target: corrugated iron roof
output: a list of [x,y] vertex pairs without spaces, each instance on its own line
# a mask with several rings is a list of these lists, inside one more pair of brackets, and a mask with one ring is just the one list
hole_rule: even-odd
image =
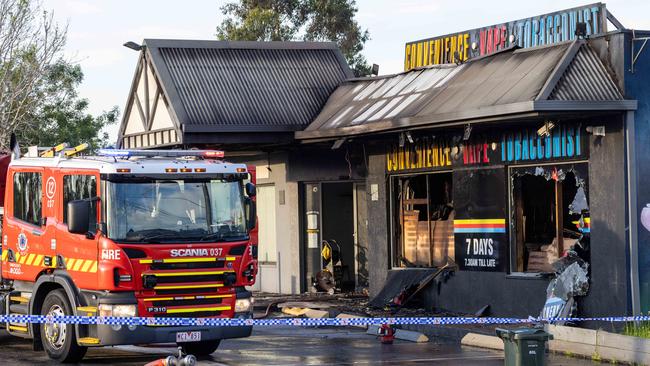
[[[342,84],[331,96],[320,114],[305,130],[295,134],[298,139],[351,136],[359,134],[405,128],[411,126],[467,119],[474,116],[488,117],[515,113],[532,112],[545,101],[620,101],[624,99],[603,64],[592,49],[583,40],[548,46],[524,49],[509,49],[459,65],[438,65],[383,77],[350,80]],[[549,102],[543,108],[550,108]]]
[[151,61],[184,132],[244,132],[293,131],[302,129],[312,121],[341,81],[352,76],[351,72],[339,50],[332,43],[310,42],[241,42],[165,40],[146,39],[144,43],[151,57]]
[[549,98],[552,100],[563,100],[567,101],[572,100],[598,101],[609,100],[620,100],[624,99],[616,84],[612,79],[605,66],[600,60],[594,50],[586,44],[584,44],[571,62],[553,90]]

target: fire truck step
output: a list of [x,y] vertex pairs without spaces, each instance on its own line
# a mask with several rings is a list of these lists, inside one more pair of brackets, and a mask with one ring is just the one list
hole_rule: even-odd
[[84,338],[80,338],[78,339],[78,343],[81,345],[98,345],[100,342],[99,338],[85,337]]
[[27,304],[10,304],[9,310],[12,313],[22,314],[23,315],[28,313],[28,308]]
[[84,315],[81,313],[87,313],[87,316],[91,316],[97,313],[98,312],[98,308],[93,306],[82,306],[76,308],[79,315]]
[[10,326],[9,324],[8,329],[10,332],[16,332],[27,333],[28,331],[28,330],[27,326],[11,325]]
[[29,302],[29,298],[21,296],[10,296],[10,301],[22,303],[27,303]]

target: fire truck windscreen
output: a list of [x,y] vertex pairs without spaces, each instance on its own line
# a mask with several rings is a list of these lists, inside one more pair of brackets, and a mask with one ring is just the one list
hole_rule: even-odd
[[174,242],[223,241],[248,240],[242,181],[226,181],[218,179],[192,180],[153,180],[148,181],[126,182],[106,182],[106,226],[109,239],[121,242],[155,243]]

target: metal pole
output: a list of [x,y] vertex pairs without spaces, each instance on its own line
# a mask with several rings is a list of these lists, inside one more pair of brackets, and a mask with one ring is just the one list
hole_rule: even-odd
[[636,160],[634,117],[634,111],[627,111],[625,120],[627,173],[627,183],[629,227],[628,235],[630,259],[630,278],[632,311],[634,316],[641,313],[638,262],[638,221],[637,198],[637,183]]
[[279,250],[277,253],[277,259],[278,279],[278,294],[282,294],[282,280],[281,261],[281,253]]

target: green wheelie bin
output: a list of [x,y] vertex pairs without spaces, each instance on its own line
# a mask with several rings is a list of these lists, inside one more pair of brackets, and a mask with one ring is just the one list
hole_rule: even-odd
[[542,329],[535,328],[501,329],[496,329],[497,335],[504,341],[505,366],[545,366],[545,358],[546,342],[554,337],[552,334],[548,333]]

